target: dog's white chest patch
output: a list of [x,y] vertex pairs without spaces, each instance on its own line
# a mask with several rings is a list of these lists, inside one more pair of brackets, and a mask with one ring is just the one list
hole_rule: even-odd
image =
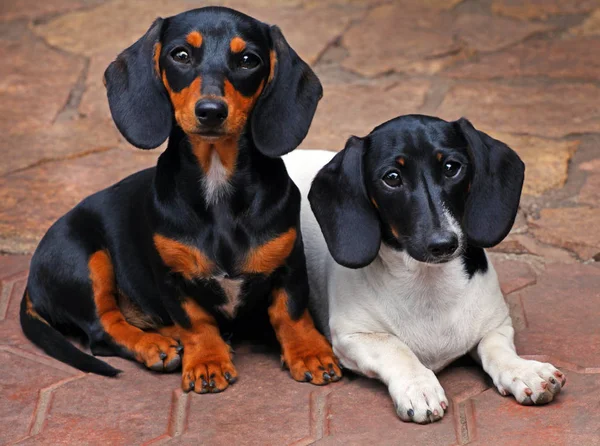
[[240,296],[243,283],[243,279],[231,279],[223,277],[214,278],[222,289],[227,299],[226,303],[220,306],[219,310],[228,316],[232,318],[234,317],[241,302]]
[[229,194],[232,185],[229,182],[229,173],[223,164],[219,155],[216,150],[212,150],[210,166],[203,179],[203,183],[206,201],[210,204],[213,204]]

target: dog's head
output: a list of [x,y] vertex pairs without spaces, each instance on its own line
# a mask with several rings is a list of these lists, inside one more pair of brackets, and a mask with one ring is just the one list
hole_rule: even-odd
[[144,36],[124,51],[110,64],[105,73],[105,80],[111,113],[118,128],[130,143],[140,148],[155,148],[169,137],[173,124],[179,127],[189,136],[212,142],[227,138],[238,138],[242,132],[249,130],[256,147],[267,156],[280,156],[294,149],[306,135],[322,92],[321,84],[311,69],[288,44],[279,29],[227,8],[211,7],[192,10],[169,18],[156,20]]
[[317,174],[309,194],[309,200],[333,257],[340,264],[354,269],[371,263],[377,255],[382,241],[395,248],[404,250],[413,258],[421,262],[442,263],[457,257],[468,245],[485,248],[498,244],[510,231],[517,213],[524,176],[524,165],[516,153],[503,143],[474,128],[467,119],[450,122],[428,116],[410,115],[397,118],[380,125],[364,138],[351,137],[344,148]]

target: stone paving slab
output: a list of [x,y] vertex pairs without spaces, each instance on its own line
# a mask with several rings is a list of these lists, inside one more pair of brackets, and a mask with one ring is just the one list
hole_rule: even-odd
[[[376,126],[401,114],[408,114],[421,107],[430,88],[430,82],[423,80],[413,80],[402,82],[386,83],[381,82],[375,85],[359,83],[349,85],[324,84],[324,96],[320,103],[309,133],[300,148],[318,148],[337,151],[343,148],[347,139],[352,135],[365,136]],[[354,114],[340,121],[337,115],[337,111],[343,108],[357,110]]]
[[557,445],[576,445],[595,446],[600,445],[600,413],[598,409],[598,396],[600,392],[600,374],[582,374],[569,372],[567,385],[557,401],[549,407],[523,406],[516,405],[512,399],[502,397],[492,389],[474,397],[471,401],[475,423],[473,429],[476,434],[476,441],[470,444],[482,445],[499,444],[510,446],[517,446],[525,443],[532,446]]
[[536,76],[563,79],[579,79],[593,81],[600,79],[600,59],[595,56],[600,50],[600,39],[588,37],[550,41],[543,39],[531,40],[507,50],[483,56],[475,62],[467,63],[456,68],[447,70],[448,75],[456,78],[483,79],[493,79],[524,78]]
[[[84,64],[83,60],[72,55],[48,47],[42,40],[37,38],[22,24],[8,24],[3,26],[0,35],[0,54],[3,58],[10,59],[10,64],[0,64],[0,91],[2,98],[0,105],[0,112],[4,118],[0,123],[0,130],[5,134],[22,135],[34,129],[50,125],[65,103],[72,86],[79,76]],[[33,58],[37,63],[32,63]]]
[[476,125],[501,132],[527,134],[550,138],[557,138],[573,134],[600,132],[600,109],[597,105],[600,100],[600,87],[593,83],[563,83],[544,85],[539,84],[531,85],[523,84],[516,86],[510,86],[503,83],[483,82],[472,82],[468,84],[459,84],[450,89],[437,111],[443,119],[456,119],[461,116],[471,116]]
[[526,329],[517,333],[516,341],[524,355],[547,355],[575,365],[579,367],[594,369],[600,372],[600,267],[596,265],[570,265],[554,264],[548,265],[544,273],[538,276],[536,285],[518,292],[522,304],[526,322]]
[[85,197],[110,185],[135,172],[155,165],[159,151],[145,151],[129,148],[124,150],[104,147],[87,156],[77,157],[58,163],[53,162],[43,163],[35,167],[0,177],[0,199],[3,203],[3,209],[0,221],[0,242],[15,252],[31,252],[50,225]]
[[591,11],[598,6],[598,0],[493,0],[491,7],[492,11],[499,14],[514,17],[522,20],[531,19],[545,19],[550,16],[562,14],[577,14]]

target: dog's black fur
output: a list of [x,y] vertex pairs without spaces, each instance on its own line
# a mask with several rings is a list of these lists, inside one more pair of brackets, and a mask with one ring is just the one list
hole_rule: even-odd
[[[339,264],[352,268],[364,267],[375,259],[382,241],[398,250],[406,250],[411,257],[422,262],[441,263],[461,253],[469,277],[488,268],[483,249],[496,245],[507,235],[514,222],[519,204],[525,168],[517,154],[505,144],[476,129],[464,118],[454,122],[421,115],[400,116],[380,125],[364,138],[350,137],[344,150],[337,154],[317,175],[310,190],[309,199],[332,256]],[[459,243],[439,225],[444,211],[448,212],[460,225],[467,238],[460,251]]]
[[[230,330],[256,307],[265,312],[272,289],[283,288],[289,296],[288,309],[292,318],[298,318],[306,308],[308,287],[299,221],[300,194],[288,176],[280,156],[294,149],[306,135],[323,90],[317,77],[287,43],[279,30],[227,8],[202,8],[155,21],[145,35],[122,53],[106,70],[105,78],[111,113],[120,131],[132,145],[146,149],[155,148],[169,138],[169,142],[156,167],[135,174],[84,200],[50,227],[34,254],[20,318],[25,334],[50,355],[84,371],[115,376],[117,369],[74,348],[60,333],[84,333],[94,354],[132,356],[105,332],[97,314],[88,264],[92,255],[102,250],[109,254],[119,292],[160,327],[176,323],[186,328],[191,324],[180,303],[183,296],[191,296],[223,326]],[[242,280],[243,302],[234,320],[225,316],[216,308],[226,302],[224,293],[212,278],[186,278],[164,263],[153,238],[157,234],[198,250],[216,265],[212,275]],[[205,173],[191,141],[197,136],[199,144],[219,144],[219,137],[238,137],[233,148],[237,154],[230,173],[228,195],[210,204],[201,188]],[[292,228],[298,231],[290,254],[270,273],[251,273],[241,266],[251,249],[269,242]],[[229,115],[236,100],[242,108],[220,126],[206,128],[195,120],[190,128],[188,118],[196,120],[194,100],[229,101]],[[244,48],[239,54],[231,50],[234,36],[244,40]],[[188,37],[195,29],[202,34],[201,46]],[[200,79],[201,91],[192,91],[194,79]],[[252,108],[246,104],[253,99],[256,105]]]

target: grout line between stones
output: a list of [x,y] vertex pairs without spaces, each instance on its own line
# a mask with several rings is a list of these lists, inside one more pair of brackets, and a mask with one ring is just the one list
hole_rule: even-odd
[[[533,281],[523,285],[515,289],[508,293],[506,293],[506,296],[508,296],[524,290],[531,287],[536,285],[537,283],[537,274],[535,278]],[[522,305],[522,301],[523,300],[519,299],[520,304]],[[520,254],[515,254],[518,255]]]
[[419,111],[423,114],[427,114],[434,115],[438,108],[440,107],[448,92],[454,84],[453,80],[451,80],[444,78],[435,78],[431,80],[431,85],[425,96],[422,104],[419,108]]
[[27,278],[28,270],[20,273],[14,274],[7,279],[0,280],[0,321],[5,320],[7,315],[8,309],[15,293],[15,291],[19,289],[21,284]]
[[[392,3],[389,1],[383,0],[366,8],[361,14],[357,14],[357,18],[350,19],[342,31],[330,40],[317,55],[311,65],[313,67],[317,68],[317,66],[320,62],[325,54],[332,48],[337,45],[342,46],[341,42],[345,34],[354,26],[360,23],[375,9],[381,6]],[[337,63],[339,68],[343,69],[342,63]],[[357,73],[353,73],[363,78],[365,77]]]
[[142,442],[142,446],[154,446],[163,444],[168,442],[172,437],[165,433],[165,434],[160,435],[160,436],[143,443]]
[[83,56],[83,66],[78,77],[70,91],[67,100],[64,105],[54,118],[52,124],[59,122],[63,122],[68,121],[79,115],[78,109],[86,89],[86,83],[88,75],[90,63],[90,58]]
[[95,4],[87,5],[83,5],[70,10],[63,11],[53,12],[48,13],[34,19],[30,22],[32,26],[44,25],[63,16],[70,14],[77,13],[86,12],[91,11],[101,6],[105,3],[108,3],[103,1]]
[[188,414],[191,401],[188,394],[184,392],[180,389],[173,390],[171,410],[168,428],[168,435],[173,438],[181,436],[185,431],[187,427]]
[[26,359],[52,368],[63,372],[70,373],[76,372],[82,376],[86,375],[76,369],[51,358],[47,356],[42,356],[36,353],[26,351],[19,348],[6,345],[0,345],[0,351],[5,351]]
[[0,285],[0,321],[5,320],[7,314],[9,303],[10,298],[14,286],[14,282],[9,282],[3,281]]
[[60,381],[40,390],[38,400],[32,416],[32,419],[29,430],[29,437],[34,436],[38,434],[42,431],[46,417],[49,412],[52,400],[54,390],[68,383],[82,378],[87,375],[82,373],[78,375],[67,378]]
[[470,399],[459,403],[453,404],[455,434],[458,444],[463,445],[468,444],[476,438],[474,409],[472,401]]
[[556,367],[563,368],[575,373],[582,374],[600,374],[600,367],[584,367],[574,363],[567,361],[562,360],[557,357],[546,355],[519,355],[524,358],[534,360],[541,362],[548,362],[555,365]]
[[327,422],[327,408],[328,404],[327,397],[333,391],[326,391],[318,390],[310,393],[309,398],[309,418],[310,432],[309,436],[300,439],[290,444],[290,446],[306,446],[311,445],[324,437],[328,431]]
[[50,163],[60,162],[65,161],[81,158],[98,153],[101,153],[112,150],[118,150],[118,147],[99,147],[87,150],[68,155],[50,158],[44,158],[24,167],[13,170],[0,176],[6,177],[16,173],[20,173],[24,171]]
[[28,268],[18,272],[1,278],[0,281],[8,281],[17,282],[23,279],[27,278],[29,272]]

